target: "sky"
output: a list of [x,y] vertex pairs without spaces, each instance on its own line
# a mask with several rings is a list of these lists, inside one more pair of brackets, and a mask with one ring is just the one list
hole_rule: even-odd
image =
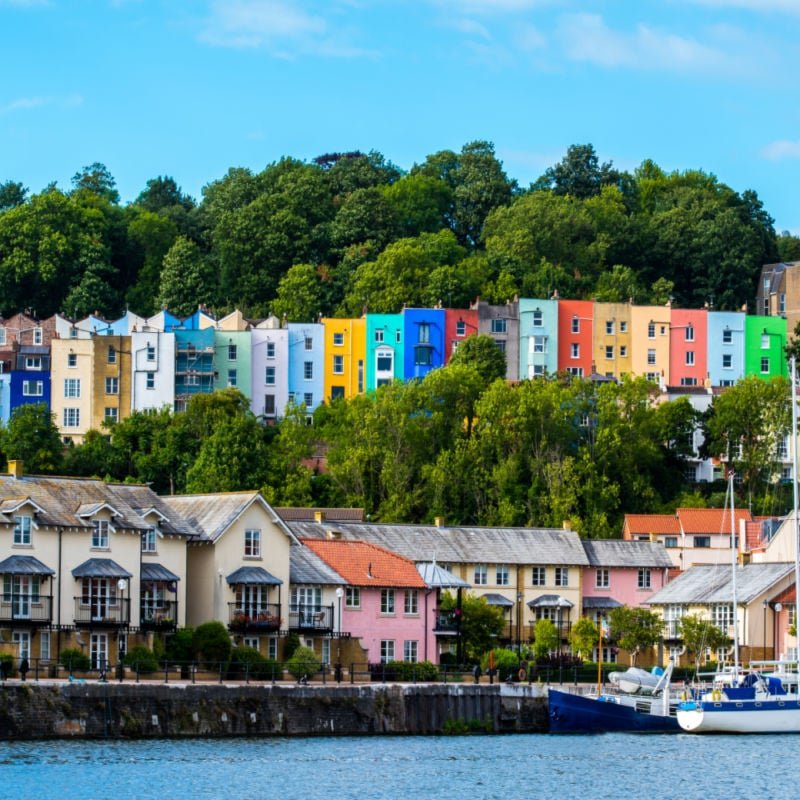
[[649,158],[666,170],[702,169],[738,191],[755,190],[780,230],[800,234],[800,83],[797,79],[797,43],[800,39],[800,0],[283,0],[0,0],[0,182],[15,179],[36,193],[52,182],[67,190],[75,173],[92,162],[103,162],[114,177],[123,202],[133,201],[152,177],[169,174],[191,196],[201,199],[203,187],[236,166],[258,171],[285,156],[307,161],[326,152],[375,150],[405,171],[439,150],[456,150],[477,139],[492,142],[507,174],[525,188],[564,155],[571,144],[592,144],[601,160],[630,171]]

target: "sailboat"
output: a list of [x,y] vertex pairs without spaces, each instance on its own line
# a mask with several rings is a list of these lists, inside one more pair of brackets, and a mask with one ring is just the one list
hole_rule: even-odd
[[[697,699],[681,702],[677,710],[677,722],[685,732],[698,733],[800,733],[800,696],[797,692],[797,675],[793,676],[792,691],[787,691],[788,680],[784,683],[779,675],[765,675],[752,671],[726,685],[714,688]],[[797,441],[798,427],[795,391],[796,383],[796,365],[793,357],[790,364],[793,447],[793,494],[795,537],[795,595],[800,601],[800,525],[798,521],[798,468]],[[739,658],[736,587],[737,548],[733,546],[735,539],[733,476],[732,470],[729,475],[732,558],[732,574],[734,649],[734,676],[739,675]]]

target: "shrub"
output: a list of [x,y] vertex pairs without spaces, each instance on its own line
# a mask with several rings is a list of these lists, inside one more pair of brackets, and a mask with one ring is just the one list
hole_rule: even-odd
[[173,635],[168,638],[166,646],[166,659],[172,663],[179,664],[184,664],[194,660],[195,655],[194,644],[194,629],[190,627],[177,629]]
[[143,645],[138,645],[131,648],[125,656],[124,661],[125,665],[137,670],[142,674],[148,674],[159,670],[159,663],[157,658],[153,651]]
[[91,662],[89,658],[81,649],[75,648],[66,648],[60,652],[59,663],[66,668],[75,671],[85,671],[89,670],[91,666]]
[[283,657],[284,661],[288,661],[293,656],[295,652],[300,646],[300,640],[299,635],[296,631],[292,631],[287,636],[284,645]]
[[[420,681],[435,681],[439,680],[439,672],[437,666],[428,661],[416,662],[393,661],[386,664],[385,669],[388,679],[405,682]],[[377,670],[382,669],[378,665]]]
[[193,641],[193,648],[198,658],[203,662],[203,666],[207,669],[217,669],[221,663],[227,665],[230,658],[231,648],[231,641],[227,630],[221,622],[211,621],[198,626],[194,632]]
[[259,679],[279,679],[283,671],[277,661],[262,656],[259,651],[251,647],[241,646],[233,648],[231,655],[230,672],[248,674],[250,678]]
[[285,664],[286,668],[290,674],[298,680],[305,676],[310,678],[320,670],[321,666],[321,661],[314,652],[309,648],[301,646],[296,649],[292,656]]
[[[516,676],[519,669],[519,657],[516,652],[502,648],[497,648],[492,650],[494,667],[499,678],[502,680],[506,678],[510,675]],[[489,668],[489,654],[487,653],[481,658],[481,668],[485,673]]]
[[14,659],[12,655],[8,654],[0,654],[0,670],[5,678],[12,675],[14,671]]

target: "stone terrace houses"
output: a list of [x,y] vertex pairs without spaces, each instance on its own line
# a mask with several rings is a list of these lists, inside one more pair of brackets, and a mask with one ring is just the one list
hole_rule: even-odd
[[[322,520],[318,522],[287,522],[296,537],[303,539],[338,539],[362,541],[378,545],[417,563],[435,562],[468,584],[472,593],[503,609],[507,622],[503,639],[507,645],[532,642],[535,622],[544,618],[552,620],[559,629],[563,645],[567,644],[571,626],[581,615],[581,573],[590,563],[577,533],[568,529],[486,528],[456,526],[404,525],[333,522]],[[438,641],[439,655],[455,647],[454,637],[442,635]],[[438,610],[430,608],[429,626],[434,627]]]

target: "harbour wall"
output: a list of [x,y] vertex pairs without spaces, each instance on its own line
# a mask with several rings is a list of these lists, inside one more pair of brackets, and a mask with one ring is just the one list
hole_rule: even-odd
[[124,739],[183,737],[382,735],[545,732],[548,726],[546,689],[539,685],[383,684],[322,686],[268,685],[142,685],[103,683],[79,684],[7,683],[0,687],[0,739],[26,740],[59,738]]

